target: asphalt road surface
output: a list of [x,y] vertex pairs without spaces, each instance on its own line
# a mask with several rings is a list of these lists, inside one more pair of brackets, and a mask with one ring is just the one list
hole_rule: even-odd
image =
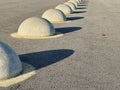
[[120,90],[120,0],[85,0],[83,4],[80,5],[76,12],[70,15],[66,15],[71,22],[66,23],[54,24],[57,31],[64,33],[64,36],[52,39],[43,39],[35,40],[21,39],[11,38],[10,34],[17,31],[18,27],[23,20],[32,16],[41,16],[44,11],[50,8],[54,8],[57,4],[63,3],[68,0],[9,0],[11,1],[5,0],[0,0],[0,41],[4,42],[10,45],[16,52],[20,56],[21,60],[32,65],[32,66],[36,68],[36,75],[35,75],[28,79],[15,85],[4,88],[1,87],[0,90]]

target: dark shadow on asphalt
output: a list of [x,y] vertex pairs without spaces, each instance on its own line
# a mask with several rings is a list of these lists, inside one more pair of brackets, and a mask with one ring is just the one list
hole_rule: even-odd
[[77,9],[87,9],[87,7],[77,7]]
[[80,30],[83,28],[81,27],[66,27],[62,28],[56,28],[56,31],[63,33],[68,33]]
[[85,0],[80,3],[83,5],[85,4],[85,5],[89,3],[89,0]]
[[73,14],[85,13],[88,11],[74,11]]
[[82,19],[84,19],[84,17],[67,17],[67,20],[71,20],[72,21]]
[[89,6],[87,5],[78,5],[81,6]]
[[60,50],[56,50],[44,51],[31,53],[20,55],[19,56],[22,62],[26,63],[34,67],[36,70],[42,68],[42,67],[46,67],[47,66],[55,63],[65,59],[66,58],[73,54],[75,52],[73,50],[65,49],[58,49]]

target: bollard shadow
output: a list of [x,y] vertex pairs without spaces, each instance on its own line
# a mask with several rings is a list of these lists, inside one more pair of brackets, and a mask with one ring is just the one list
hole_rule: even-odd
[[87,5],[84,4],[82,5],[78,5],[81,6],[89,6],[86,4]]
[[88,11],[74,11],[73,14],[76,14],[79,13],[77,14],[82,13],[86,13]]
[[68,33],[80,30],[83,28],[81,27],[66,27],[62,28],[56,28],[56,31],[63,33]]
[[89,1],[85,1],[80,4],[82,5],[86,5],[90,2]]
[[71,20],[72,21],[82,19],[85,17],[67,17],[67,20]]
[[19,56],[22,62],[26,63],[34,67],[36,70],[41,68],[44,67],[48,66],[49,65],[53,64],[62,60],[63,60],[68,57],[74,53],[74,51],[69,49],[58,49],[60,50],[56,50],[44,51],[31,53],[20,55]]
[[75,9],[87,9],[87,7],[78,7]]
[[81,4],[88,4],[89,0],[82,0]]
[[[60,49],[56,50],[51,50],[47,51],[35,52],[26,54],[20,55],[19,56],[22,62],[23,69],[21,73],[18,75],[7,79],[0,82],[0,87],[7,87],[11,86],[13,87],[9,89],[12,90],[16,90],[20,89],[20,87],[19,89],[20,85],[19,83],[31,78],[32,76],[36,75],[36,70],[41,69],[39,68],[45,67],[52,64],[56,63],[62,60],[63,60],[68,57],[74,53],[74,51],[70,49]],[[31,90],[33,90],[32,88]],[[13,86],[14,85],[16,86]]]

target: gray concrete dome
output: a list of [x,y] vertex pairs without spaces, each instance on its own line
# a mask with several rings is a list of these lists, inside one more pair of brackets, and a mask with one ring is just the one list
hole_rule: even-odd
[[21,62],[19,58],[16,54],[11,48],[12,47],[10,47],[6,44],[2,42],[0,42],[0,79],[7,79],[15,76],[19,74],[20,74],[20,73],[22,70],[22,66]]
[[74,4],[71,2],[67,2],[63,3],[69,6],[70,8],[71,6],[71,8],[73,12],[76,8],[75,4]]
[[80,4],[80,0],[71,0],[69,1],[78,2],[76,3]]
[[56,9],[60,10],[65,14],[71,14],[72,12],[71,6],[70,8],[69,6],[64,4],[61,4],[57,6]]
[[43,13],[42,17],[46,19],[51,22],[61,22],[66,21],[66,17],[65,14],[61,11],[57,9],[49,9]]
[[29,18],[22,22],[22,23],[19,28],[17,33],[10,34],[12,35],[11,36],[19,38],[23,38],[38,39],[44,37],[46,37],[51,36],[56,34],[54,27],[49,21],[43,18],[34,17],[30,17],[32,18]]
[[76,6],[74,7],[78,8],[78,4],[79,5],[77,1],[70,0],[67,2],[71,2]]

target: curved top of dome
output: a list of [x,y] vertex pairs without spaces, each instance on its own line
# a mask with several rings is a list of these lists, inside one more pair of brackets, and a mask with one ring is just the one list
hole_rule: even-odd
[[61,10],[64,14],[68,14],[72,13],[72,11],[71,7],[68,7],[70,6],[63,4],[61,4],[59,5],[55,8]]
[[76,0],[80,5],[81,0]]
[[66,2],[63,4],[65,4],[71,7],[71,8],[73,12],[76,8],[75,4],[74,4],[71,2]]
[[77,1],[70,0],[67,2],[72,2],[75,6],[77,8],[79,4],[78,3]]
[[59,22],[66,21],[66,17],[64,13],[61,11],[57,9],[49,9],[43,13],[42,17],[46,19],[51,22]]
[[27,19],[26,19],[20,26],[18,30],[18,34],[21,35],[25,35],[28,36],[26,35],[31,36],[47,36],[55,34],[55,31],[53,26],[50,22],[45,19],[36,17],[32,17]]
[[81,1],[77,0],[69,0],[71,1],[75,1],[79,3]]
[[19,58],[16,54],[12,49],[11,47],[10,47],[6,44],[2,42],[0,42],[0,53],[1,51],[0,56],[0,79],[6,79],[17,75],[21,72],[22,68],[22,66],[21,62]]
[[47,20],[43,18],[34,17],[30,17],[32,18],[29,18],[24,21],[23,22],[19,27],[18,32],[16,33],[11,34],[11,36],[19,38],[24,38],[33,39],[48,38],[50,36],[56,35],[58,33],[56,33],[53,25]]

